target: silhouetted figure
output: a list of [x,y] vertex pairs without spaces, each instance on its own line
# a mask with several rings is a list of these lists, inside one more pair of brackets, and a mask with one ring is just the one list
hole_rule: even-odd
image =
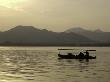
[[81,51],[78,56],[79,59],[84,59],[84,55]]
[[68,53],[68,56],[71,58],[75,58],[75,55],[71,54],[73,53]]
[[86,53],[85,58],[89,58],[89,52],[88,51],[84,52]]
[[73,53],[68,53],[69,56],[73,55],[71,54]]

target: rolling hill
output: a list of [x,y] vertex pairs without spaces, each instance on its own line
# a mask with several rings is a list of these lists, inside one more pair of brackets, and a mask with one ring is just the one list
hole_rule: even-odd
[[3,45],[30,45],[35,46],[33,45],[40,46],[67,46],[80,45],[91,44],[95,43],[94,41],[84,36],[74,33],[57,32],[49,31],[45,29],[38,29],[32,26],[16,26],[16,27],[11,29],[4,32],[0,32],[0,44]]
[[99,29],[95,30],[96,31],[86,30],[80,27],[75,27],[77,28],[72,28],[65,31],[67,33],[75,33],[86,37],[97,42],[104,43],[110,43],[110,32],[104,32]]

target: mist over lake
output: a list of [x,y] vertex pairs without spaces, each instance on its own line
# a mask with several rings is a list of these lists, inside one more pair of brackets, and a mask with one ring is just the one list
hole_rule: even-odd
[[[110,47],[0,47],[0,82],[109,82],[110,80]],[[58,57],[58,48],[66,48],[83,50],[90,49],[95,49],[96,51],[93,55],[97,56],[97,58],[92,60],[87,61],[85,60],[80,61],[77,59],[65,59],[59,60]]]

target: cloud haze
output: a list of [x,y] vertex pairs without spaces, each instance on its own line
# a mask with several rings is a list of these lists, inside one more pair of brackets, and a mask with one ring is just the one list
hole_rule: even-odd
[[15,0],[15,2],[5,3],[5,5],[1,2],[2,0],[0,2],[0,22],[0,29],[8,29],[13,26],[20,25],[18,24],[25,25],[32,25],[40,28],[41,27],[47,28],[52,30],[59,31],[65,30],[65,29],[73,27],[78,26],[84,27],[90,29],[95,29],[99,28],[104,30],[107,31],[109,30],[110,32],[110,22],[109,24],[110,18],[110,0],[21,0]]

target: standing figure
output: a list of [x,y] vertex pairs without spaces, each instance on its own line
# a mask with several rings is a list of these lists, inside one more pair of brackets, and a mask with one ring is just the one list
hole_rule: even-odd
[[87,58],[88,60],[89,56],[89,52],[88,51],[84,52],[86,53],[85,58]]

